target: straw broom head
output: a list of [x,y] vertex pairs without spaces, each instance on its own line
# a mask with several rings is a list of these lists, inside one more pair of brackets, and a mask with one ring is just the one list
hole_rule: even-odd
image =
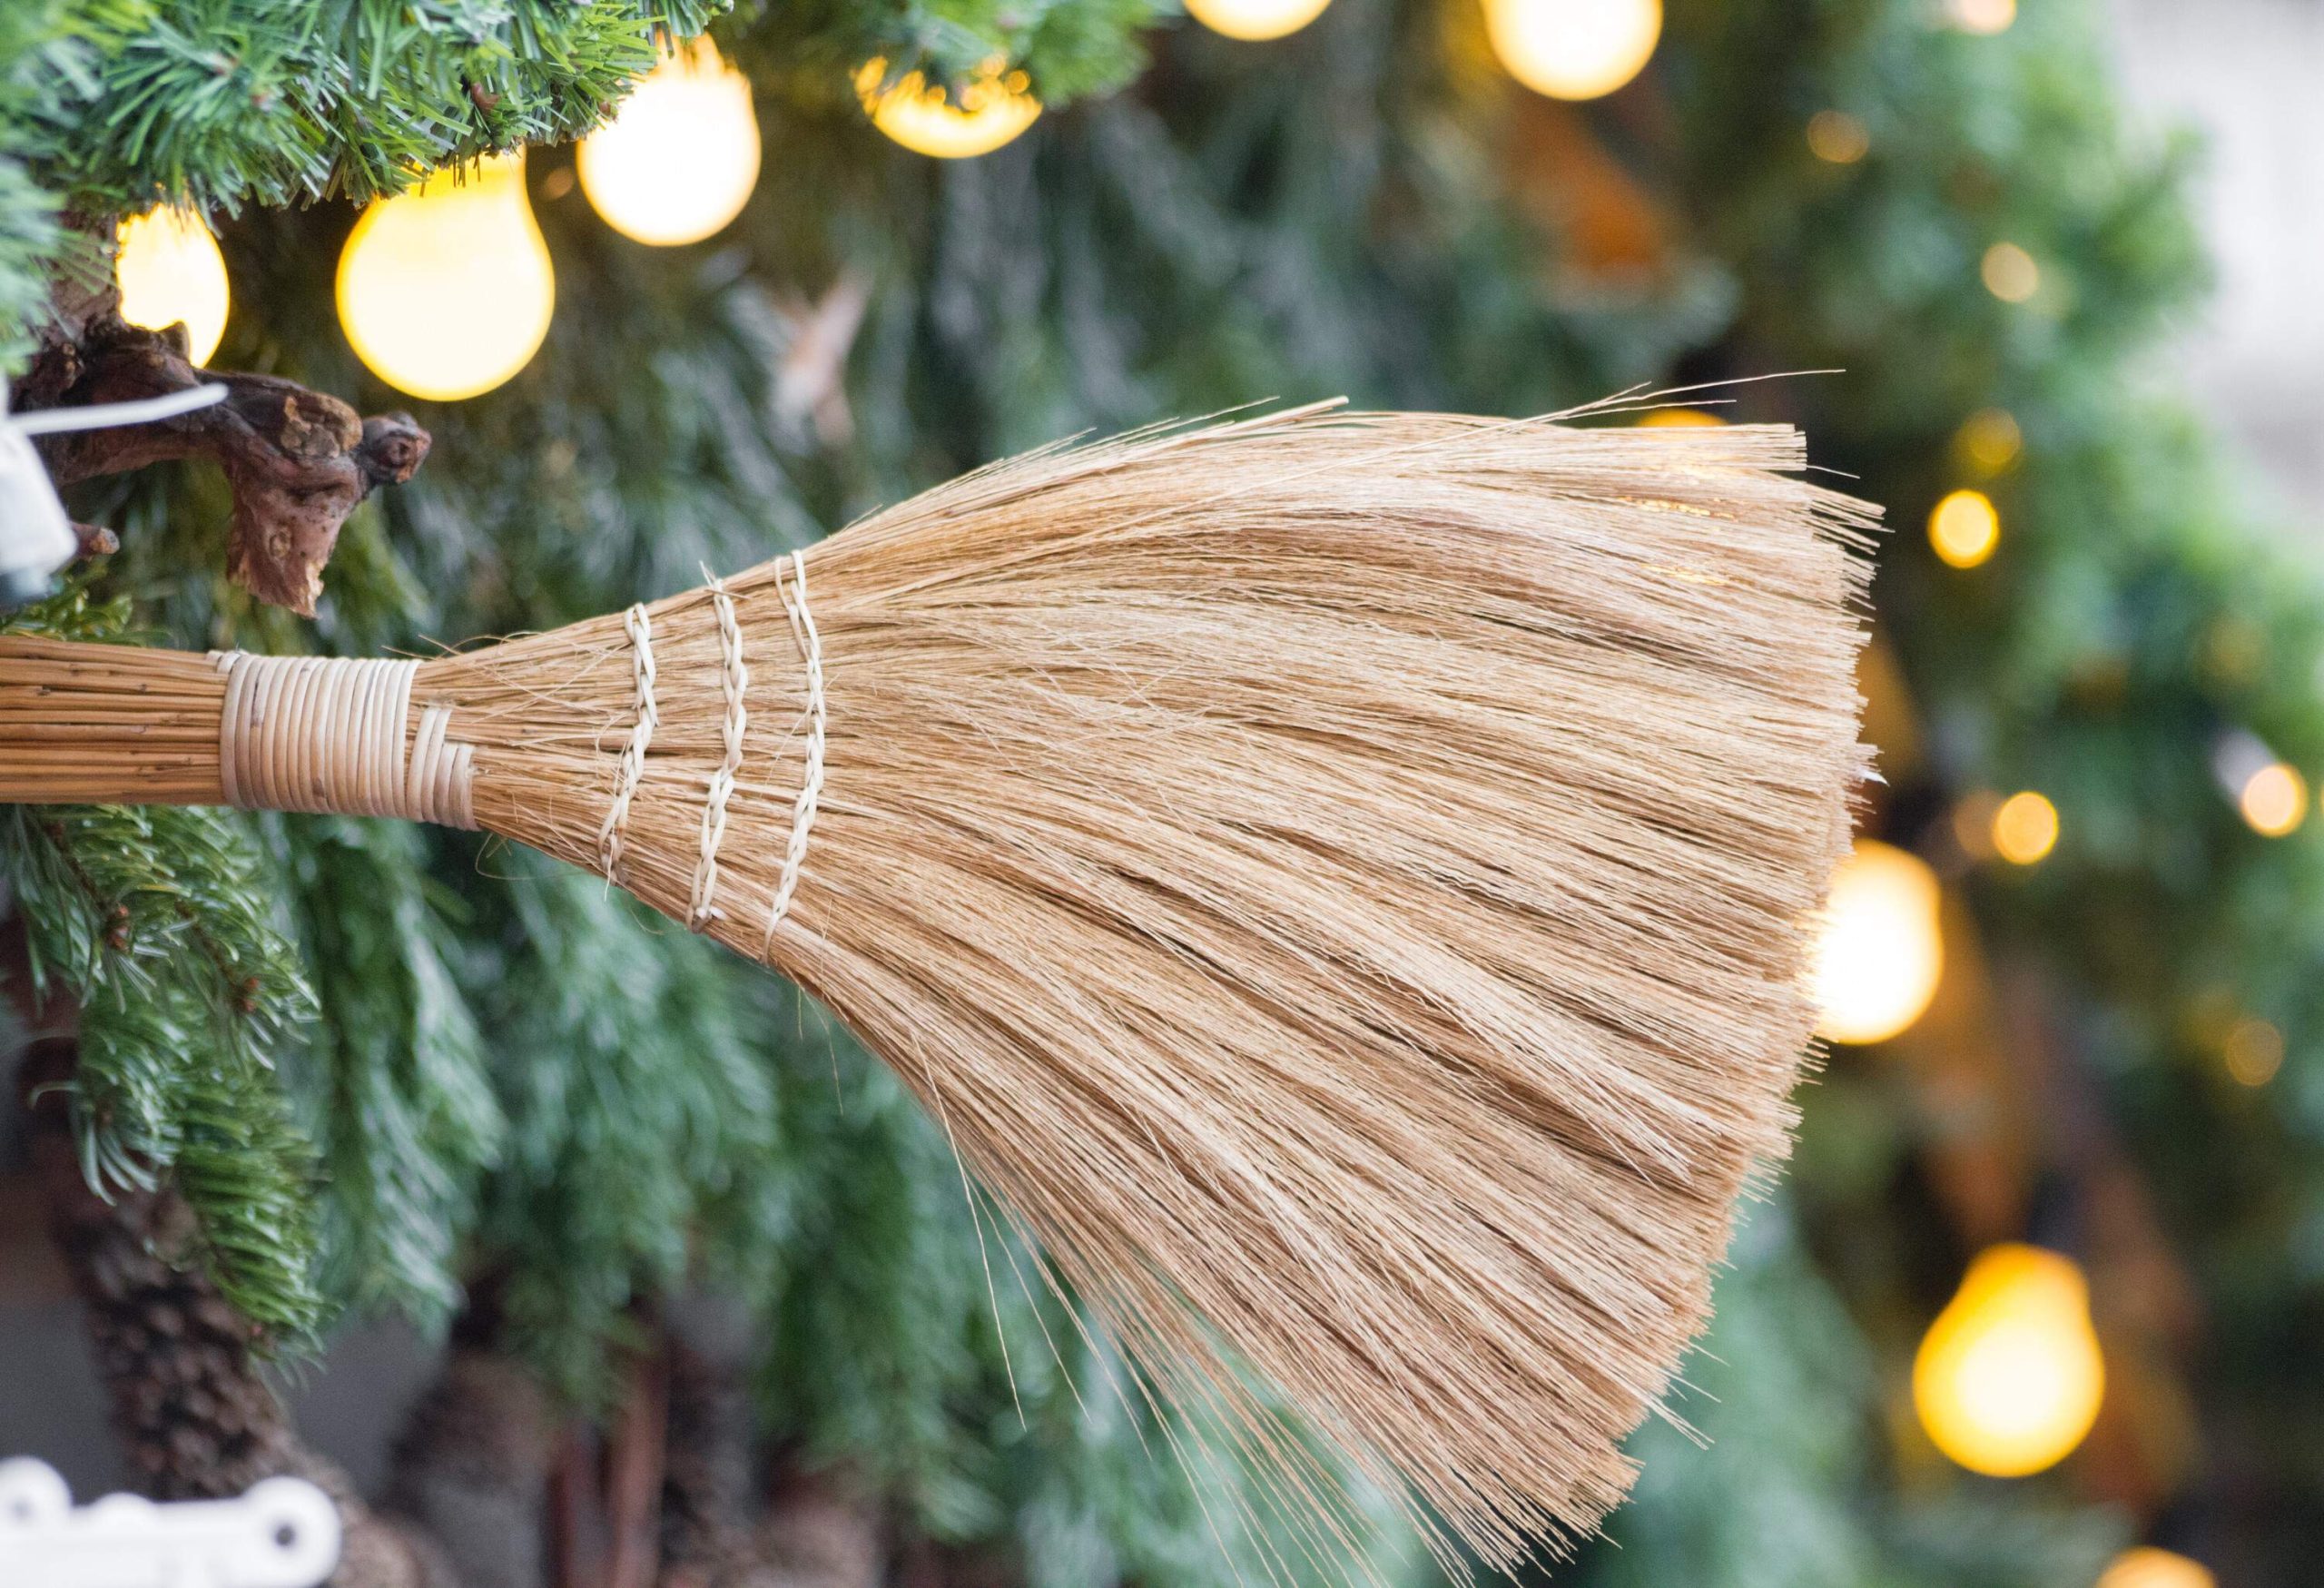
[[[426,663],[392,710],[395,743],[459,745],[462,810],[428,806],[591,868],[799,981],[919,1091],[976,1175],[1002,1195],[1157,1390],[1266,1465],[1319,1551],[1354,1525],[1238,1373],[1252,1367],[1384,1486],[1407,1485],[1439,1546],[1458,1539],[1500,1567],[1592,1526],[1631,1481],[1619,1442],[1654,1407],[1705,1316],[1734,1200],[1756,1169],[1783,1155],[1811,1012],[1802,991],[1807,922],[1847,840],[1847,801],[1863,770],[1854,678],[1868,508],[1796,479],[1802,447],[1788,429],[1585,429],[1433,416],[1299,415],[1029,455],[890,508],[788,561],[641,610]],[[228,676],[200,657],[154,658],[133,708],[174,723],[95,752],[39,739],[40,775],[5,777],[12,797],[220,798],[214,724]],[[19,641],[0,658],[0,729],[20,723],[35,672],[52,705],[96,674]]]

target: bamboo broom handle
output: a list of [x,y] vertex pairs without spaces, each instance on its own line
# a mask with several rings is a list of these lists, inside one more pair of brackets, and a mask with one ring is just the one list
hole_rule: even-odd
[[473,752],[448,734],[449,709],[414,697],[418,663],[192,653],[21,636],[0,636],[0,802],[205,804],[407,817],[472,828]]

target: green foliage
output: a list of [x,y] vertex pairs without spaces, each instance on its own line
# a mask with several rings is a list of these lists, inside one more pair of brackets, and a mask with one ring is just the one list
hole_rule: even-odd
[[269,821],[320,1011],[288,1078],[329,1179],[319,1210],[327,1291],[359,1307],[396,1306],[431,1320],[457,1304],[461,1234],[473,1227],[478,1179],[496,1159],[504,1125],[476,1021],[454,975],[462,912],[456,900],[427,876],[422,835],[397,824],[320,818]]
[[[176,808],[0,806],[0,878],[25,921],[35,993],[68,995],[78,1003],[79,1060],[69,1095],[84,1173],[99,1190],[153,1187],[166,1175],[197,1216],[204,1261],[231,1303],[281,1341],[300,1342],[321,1322],[322,1303],[310,1271],[312,1158],[272,1070],[311,1011],[311,996],[276,918],[273,881],[239,822],[221,812]],[[75,589],[9,626],[75,638],[118,637],[120,610],[91,607]]]
[[497,1274],[511,1341],[581,1398],[605,1389],[603,1343],[617,1335],[630,1306],[682,1283],[698,1235],[751,1261],[726,1277],[738,1280],[770,1258],[781,1189],[770,1164],[774,1120],[764,1053],[746,1042],[727,985],[736,970],[716,949],[679,931],[596,881],[530,856],[510,855],[502,862],[510,884],[488,901],[501,916],[479,938],[497,946],[470,983],[487,1030],[495,1033],[498,1080],[509,1121],[507,1167],[489,1183],[480,1232]]

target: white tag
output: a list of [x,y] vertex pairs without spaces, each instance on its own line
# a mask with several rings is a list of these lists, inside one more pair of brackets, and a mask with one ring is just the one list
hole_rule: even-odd
[[330,1575],[339,1559],[342,1529],[336,1506],[320,1488],[305,1480],[281,1476],[260,1482],[240,1499],[157,1504],[130,1494],[113,1494],[75,1510],[64,1479],[42,1461],[19,1457],[0,1463],[0,1588],[313,1588]]

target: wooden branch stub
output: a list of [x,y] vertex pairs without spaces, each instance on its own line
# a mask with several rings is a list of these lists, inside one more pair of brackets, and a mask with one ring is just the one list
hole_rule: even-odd
[[176,459],[211,458],[224,469],[235,500],[227,572],[261,600],[312,616],[323,570],[346,518],[375,488],[408,481],[427,456],[432,438],[407,413],[360,417],[344,400],[275,376],[199,370],[187,360],[182,326],[160,332],[128,324],[117,315],[117,293],[44,348],[22,389],[28,407],[65,407],[152,398],[215,380],[230,389],[223,402],[161,422],[58,435],[40,442],[44,461],[60,485]]

